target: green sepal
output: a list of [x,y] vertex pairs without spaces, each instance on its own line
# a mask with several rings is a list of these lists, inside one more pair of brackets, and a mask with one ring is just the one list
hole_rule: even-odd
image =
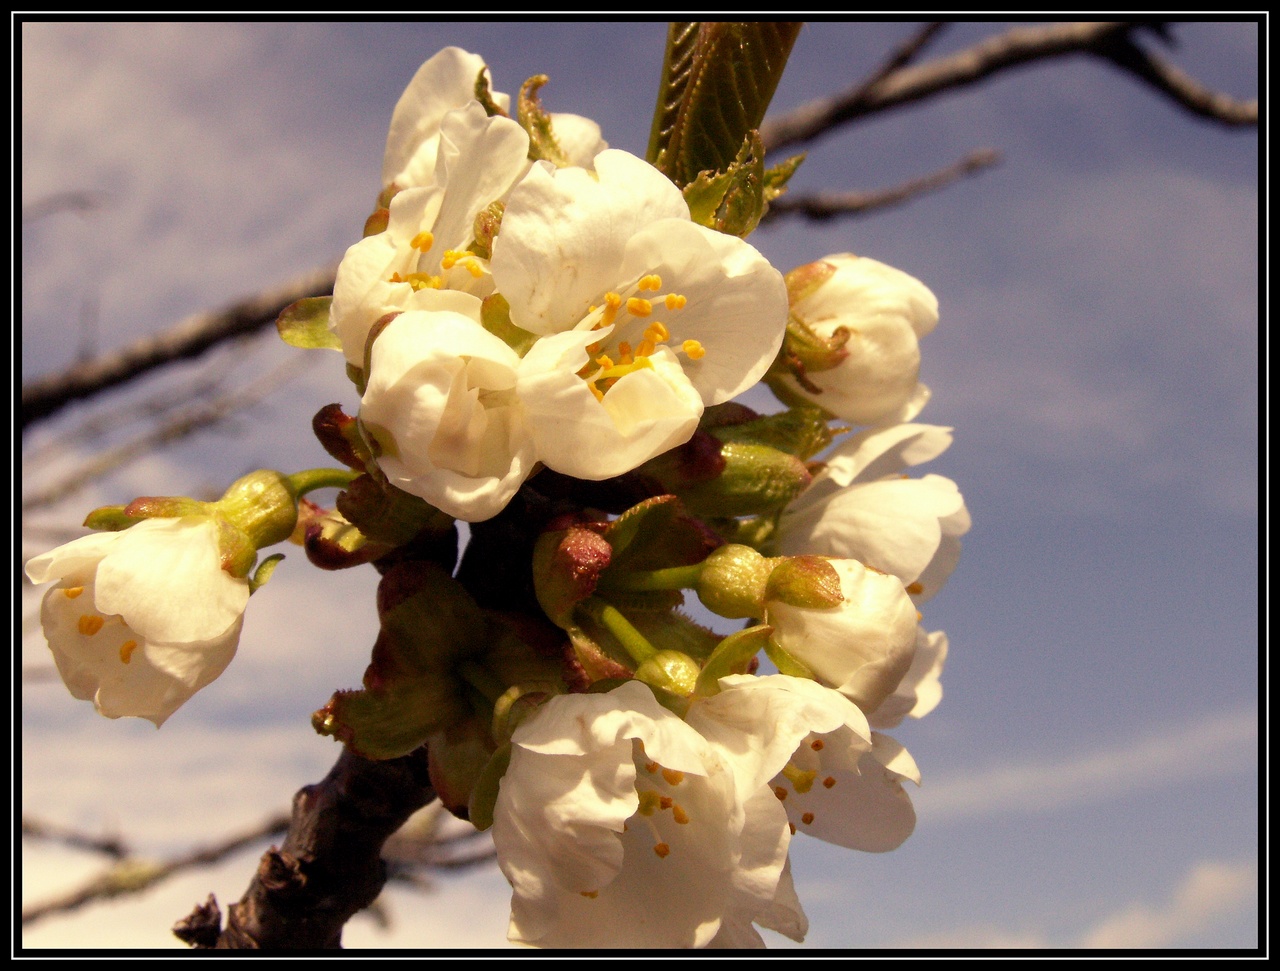
[[87,515],[83,523],[85,527],[100,531],[118,531],[126,529],[141,521],[141,517],[131,516],[125,512],[127,507],[123,505],[105,506],[94,510]]
[[534,75],[523,84],[517,97],[517,120],[529,136],[529,147],[528,156],[530,160],[547,160],[558,168],[570,166],[570,160],[559,145],[554,133],[550,116],[542,108],[536,92],[549,81],[548,75]]
[[766,584],[765,601],[776,601],[795,607],[813,609],[826,609],[835,607],[844,602],[839,574],[825,557],[804,555],[782,558],[775,564]]
[[478,831],[484,831],[490,828],[494,821],[494,811],[501,781],[509,766],[511,755],[511,746],[509,742],[497,748],[479,773],[472,788],[468,810],[468,818]]
[[826,411],[807,404],[790,408],[785,411],[755,418],[745,422],[715,426],[709,432],[722,442],[764,445],[783,451],[804,461],[829,447],[833,439]]
[[773,629],[770,625],[757,625],[734,633],[724,638],[706,661],[695,685],[695,696],[708,697],[720,692],[719,679],[728,675],[746,673],[753,659],[760,650],[766,648]]
[[603,530],[603,535],[613,548],[612,572],[646,571],[700,563],[720,543],[698,521],[688,515],[684,506],[675,495],[662,495],[645,500],[624,512]]
[[268,557],[259,564],[253,575],[249,580],[250,594],[254,593],[268,582],[279,563],[285,559],[285,554],[277,553]]
[[302,299],[288,306],[280,313],[276,323],[282,341],[292,346],[305,349],[315,348],[341,350],[342,346],[340,339],[329,327],[332,296],[321,296]]
[[362,397],[366,389],[366,385],[365,372],[348,361],[345,367],[347,377],[356,388],[358,394]]
[[720,452],[726,463],[724,471],[718,478],[683,489],[680,497],[694,515],[712,518],[726,518],[765,514],[781,510],[811,484],[812,477],[804,462],[787,452],[765,445],[736,442],[725,442]]
[[304,499],[300,505],[300,522],[303,527],[303,544],[308,560],[317,568],[333,571],[359,566],[376,560],[394,548],[389,544],[372,542],[336,510],[324,510]]
[[805,665],[796,659],[777,643],[776,639],[771,636],[765,645],[765,653],[780,673],[784,675],[812,680],[817,680],[812,671]]
[[470,818],[469,805],[478,779],[495,748],[487,727],[479,717],[471,717],[432,735],[428,740],[428,761],[430,781],[442,805],[456,817],[466,820]]
[[179,518],[188,516],[209,514],[211,504],[182,496],[146,496],[136,498],[123,507],[123,515],[135,521],[153,518]]
[[707,524],[728,543],[747,545],[763,553],[767,553],[778,530],[778,515],[747,516],[739,519],[710,519]]
[[670,26],[654,116],[646,158],[682,189],[704,171],[723,172],[734,159],[747,133],[759,127],[777,85],[801,25],[795,22],[766,21],[758,22],[673,22]]
[[511,323],[508,300],[499,293],[494,293],[484,299],[481,305],[481,322],[485,329],[499,338],[516,352],[522,358],[540,337]]
[[410,753],[430,737],[472,715],[467,686],[452,670],[461,659],[477,654],[484,645],[486,626],[484,616],[464,588],[439,566],[424,561],[405,561],[390,567],[379,585],[378,600],[381,628],[360,690],[336,692],[327,705],[311,717],[317,733],[337,738],[355,753],[370,759],[389,759]]
[[377,235],[387,230],[390,216],[389,209],[385,207],[381,207],[374,210],[366,220],[362,232],[362,238]]
[[710,656],[720,641],[720,636],[709,629],[699,624],[678,610],[669,610],[662,613],[651,613],[637,612],[630,615],[632,621],[638,630],[660,651],[675,651],[699,659],[704,659]]
[[805,158],[806,153],[800,153],[774,166],[765,169],[763,173],[763,194],[767,210],[767,203],[786,192],[787,184]]
[[737,155],[727,167],[720,171],[704,170],[683,188],[683,195],[689,207],[692,221],[715,230],[744,238],[756,228],[766,209],[764,190],[764,149],[758,131],[753,130],[747,134]]

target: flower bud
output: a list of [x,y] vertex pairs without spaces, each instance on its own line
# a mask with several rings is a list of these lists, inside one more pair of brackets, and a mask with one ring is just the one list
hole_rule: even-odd
[[734,618],[761,617],[764,611],[765,591],[774,564],[750,547],[729,543],[710,554],[704,562],[697,589],[699,597],[707,608],[723,617]]

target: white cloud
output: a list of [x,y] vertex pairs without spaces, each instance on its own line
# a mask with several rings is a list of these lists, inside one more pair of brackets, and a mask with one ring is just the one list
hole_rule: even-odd
[[1206,717],[1194,723],[1143,736],[1104,749],[1062,757],[1058,761],[1030,763],[976,771],[965,777],[927,783],[916,797],[922,817],[938,823],[991,813],[1050,811],[1120,797],[1126,793],[1214,775],[1252,771],[1256,766],[1257,714],[1251,710]]

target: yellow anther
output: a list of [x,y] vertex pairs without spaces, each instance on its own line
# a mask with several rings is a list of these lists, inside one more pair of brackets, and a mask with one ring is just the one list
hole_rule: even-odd
[[824,787],[829,789],[833,787],[836,783],[836,778],[829,776],[824,778],[822,783]]
[[656,344],[667,340],[670,336],[670,332],[662,322],[658,321],[654,321],[648,326],[644,332],[644,338]]
[[789,822],[788,825],[791,835],[795,835],[796,831],[796,828],[794,824]]
[[687,298],[683,295],[673,293],[665,295],[664,302],[668,310],[677,310],[683,308],[687,302]]
[[396,283],[406,282],[404,278],[400,274],[398,271],[392,273],[392,275],[387,282]]
[[605,396],[604,393],[593,384],[588,383],[589,388],[597,400],[602,402]]
[[705,348],[696,340],[689,339],[684,341],[682,345],[682,349],[690,359],[695,360],[701,359],[706,353]]
[[637,289],[641,290],[656,291],[661,289],[662,284],[661,277],[656,274],[652,274],[642,277],[637,285]]
[[603,369],[607,370],[615,366],[611,358],[603,354],[596,358],[596,363]]
[[666,782],[673,786],[680,784],[684,777],[684,773],[679,771],[663,768],[662,775]]
[[807,825],[811,825],[815,817],[812,812],[805,812],[801,818],[803,823]]
[[638,792],[639,800],[638,811],[640,815],[649,816],[658,811],[661,807],[661,797],[656,791],[650,790],[646,790]]
[[411,248],[424,252],[429,251],[434,242],[434,237],[432,233],[428,231],[422,231],[417,234],[411,239],[410,244]]
[[120,648],[119,652],[120,660],[127,665],[130,662],[132,654],[138,646],[136,641],[130,640],[124,643]]
[[914,581],[905,588],[908,593],[912,595],[917,595],[923,592],[924,586],[918,581]]
[[670,852],[670,848],[668,844],[664,842],[660,842],[654,845],[654,851],[657,856],[661,858],[666,858]]
[[78,629],[81,634],[85,636],[91,636],[100,631],[104,624],[104,618],[100,616],[88,615],[82,615],[78,621]]
[[579,891],[580,895],[588,899],[595,899],[599,896],[599,891]]
[[450,250],[446,250],[443,255],[441,261],[442,268],[446,270],[452,269],[457,263],[467,255],[465,252]]
[[660,808],[664,810],[671,809],[674,804],[674,800],[668,796],[661,796],[659,802]]
[[810,748],[814,751],[821,751],[825,746],[823,739],[815,739],[810,742]]
[[63,592],[65,597],[68,599],[74,599],[80,596],[84,590],[84,586],[72,587],[64,588]]
[[673,817],[676,823],[683,825],[689,823],[689,818],[686,812],[678,804],[673,806]]
[[808,792],[812,785],[817,772],[801,770],[789,762],[782,770],[782,775],[790,781],[795,791],[801,794]]
[[646,358],[654,353],[656,349],[655,343],[648,339],[641,341],[635,352],[637,359]]
[[631,346],[628,341],[621,341],[618,348],[619,354],[619,363],[624,365],[633,363],[633,354]]
[[656,772],[659,768],[659,764],[655,761],[651,761],[646,763],[644,767],[646,772],[652,774]]
[[786,799],[787,791],[782,786],[778,786],[774,787],[774,795],[781,801]]
[[480,278],[483,274],[483,270],[476,259],[472,257],[460,262],[461,264],[473,278]]
[[627,310],[634,316],[643,317],[648,316],[652,311],[652,303],[648,300],[643,298],[633,297],[626,301]]

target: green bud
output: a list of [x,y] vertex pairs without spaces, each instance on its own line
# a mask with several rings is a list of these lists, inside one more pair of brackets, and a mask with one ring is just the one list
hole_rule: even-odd
[[714,551],[704,562],[697,589],[699,597],[706,607],[721,616],[729,618],[747,618],[763,616],[766,586],[772,567],[771,562],[750,547],[730,543]]
[[824,557],[803,555],[792,557],[785,557],[776,562],[768,577],[765,593],[765,601],[777,601],[791,606],[813,609],[824,609],[835,607],[844,602],[839,574]]
[[812,477],[805,463],[795,456],[770,446],[727,441],[720,450],[725,463],[724,471],[717,478],[693,485],[681,492],[680,497],[693,514],[708,518],[728,518],[779,512],[810,484]]
[[273,470],[259,470],[242,477],[230,486],[220,500],[212,505],[215,512],[242,532],[256,550],[287,540],[293,532],[297,522],[298,491],[285,475]]
[[643,681],[652,687],[682,697],[688,697],[693,691],[701,670],[698,664],[689,656],[677,651],[663,650],[655,653],[638,667],[635,673],[636,679]]

